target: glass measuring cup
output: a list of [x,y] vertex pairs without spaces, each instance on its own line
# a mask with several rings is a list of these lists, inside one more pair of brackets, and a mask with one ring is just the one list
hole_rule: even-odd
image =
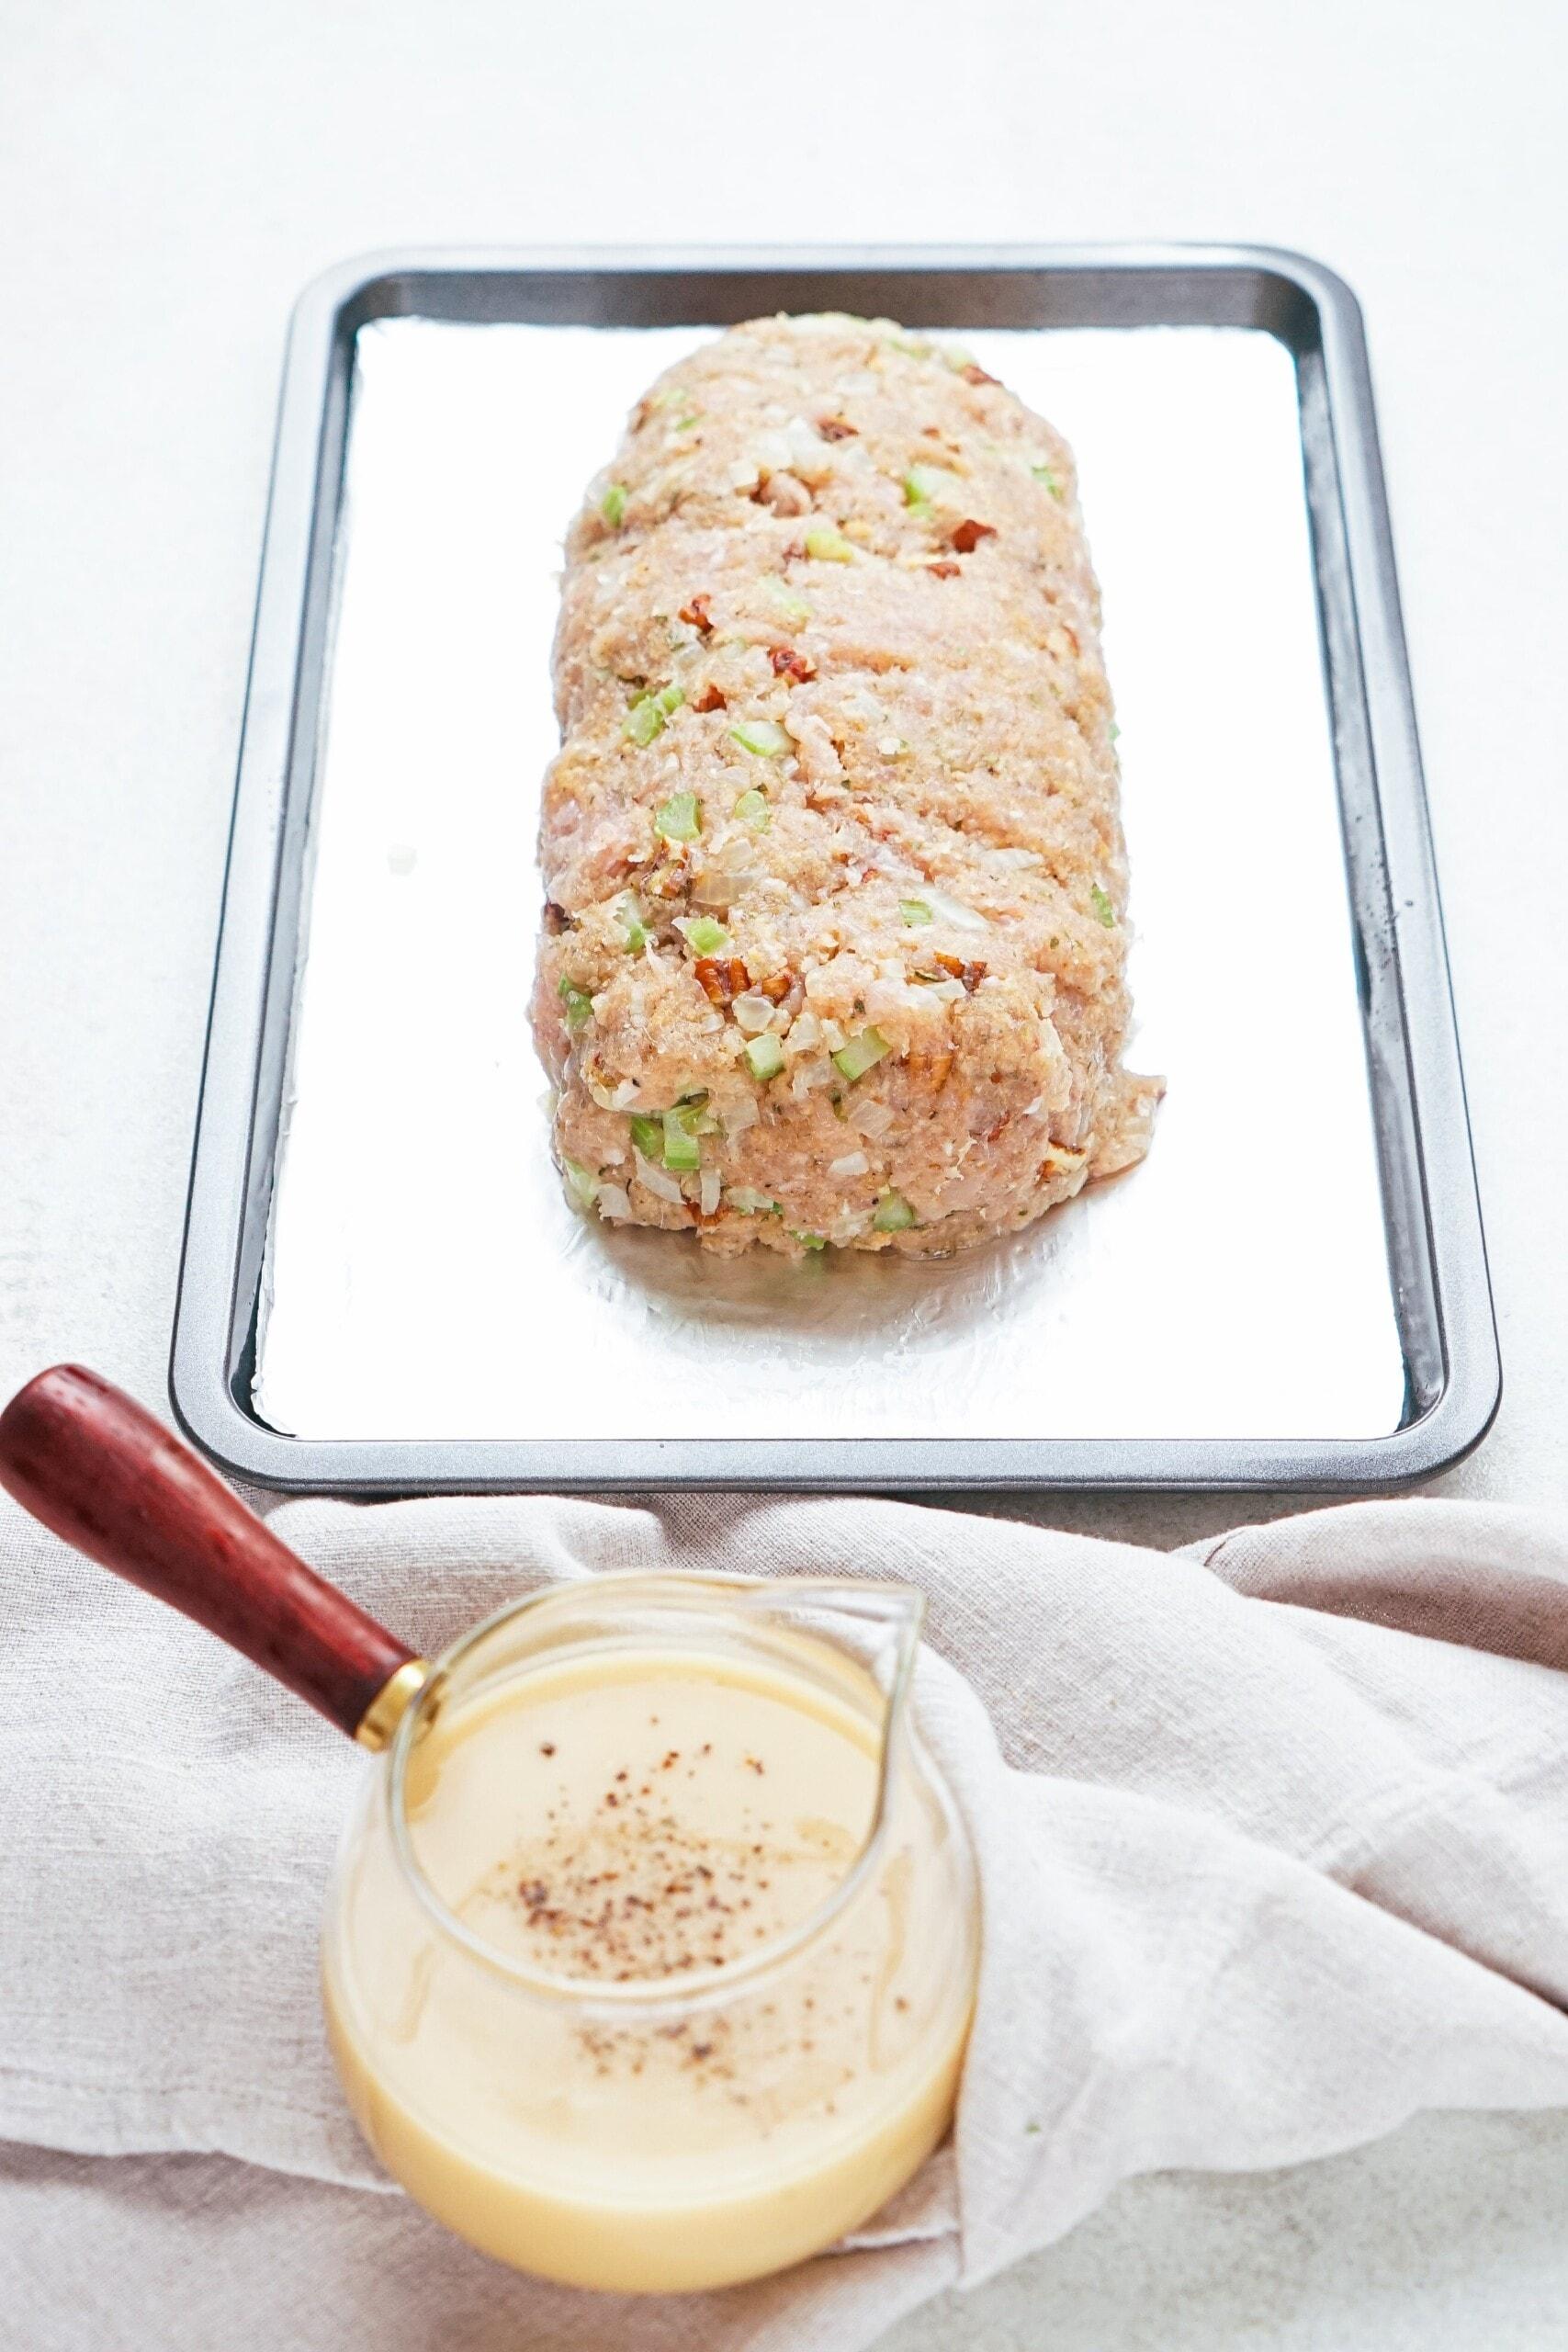
[[921,1602],[907,1589],[868,1584],[632,1574],[549,1589],[495,1617],[455,1645],[406,1712],[346,1830],[328,1915],[323,1977],[333,2047],[356,2117],[379,2156],[428,2210],[493,2256],[572,2283],[630,2290],[711,2287],[783,2267],[828,2244],[879,2209],[938,2143],[950,2120],[973,1997],[976,1941],[973,1860],[951,1802],[908,1717],[908,1690]]
[[910,2176],[948,2126],[972,2004],[979,1930],[974,1866],[961,1822],[908,1714],[920,1599],[906,1588],[843,1580],[612,1574],[548,1589],[493,1616],[430,1665],[312,1575],[171,1434],[90,1374],[43,1374],[0,1416],[0,1481],[58,1532],[239,1645],[371,1749],[327,1904],[322,1977],[330,2039],[355,2113],[389,2169],[436,2216],[500,2258],[576,2283],[632,2290],[716,2286],[799,2260],[867,2218]]

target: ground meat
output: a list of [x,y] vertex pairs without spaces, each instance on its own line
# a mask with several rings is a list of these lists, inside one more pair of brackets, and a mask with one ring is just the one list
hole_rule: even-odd
[[546,780],[541,850],[551,911],[541,938],[534,1023],[558,1091],[554,1145],[574,1197],[604,1216],[697,1232],[707,1249],[856,1247],[938,1255],[1020,1226],[1145,1151],[1159,1082],[1123,1072],[1126,871],[1097,594],[1077,507],[1072,456],[1056,434],[980,369],[882,321],[772,319],[737,327],[678,365],[651,391],[571,529],[555,662],[562,748]]

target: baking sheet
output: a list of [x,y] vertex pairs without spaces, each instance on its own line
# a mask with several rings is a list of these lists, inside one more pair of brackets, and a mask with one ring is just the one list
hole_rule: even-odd
[[1133,877],[1134,1064],[1170,1081],[1150,1161],[1016,1238],[943,1266],[833,1253],[806,1264],[713,1261],[687,1240],[590,1226],[567,1208],[552,1168],[525,1012],[540,893],[535,854],[538,778],[556,743],[547,673],[562,527],[638,393],[697,334],[391,320],[360,330],[307,909],[262,1295],[254,1401],[272,1429],[309,1438],[1010,1437],[1343,1439],[1387,1434],[1401,1420],[1405,1376],[1391,1295],[1320,655],[1292,356],[1269,334],[1201,328],[964,334],[966,347],[1060,426],[1074,445],[1106,611],[1106,655],[1118,706]]

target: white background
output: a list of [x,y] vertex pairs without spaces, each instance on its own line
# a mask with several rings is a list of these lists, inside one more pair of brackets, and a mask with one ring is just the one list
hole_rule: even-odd
[[[73,1354],[160,1402],[285,318],[301,283],[347,254],[407,242],[1243,237],[1303,247],[1348,275],[1367,306],[1502,1331],[1506,1395],[1495,1434],[1440,1490],[1567,1504],[1568,1135],[1562,1084],[1568,852],[1568,463],[1564,463],[1564,15],[1552,0],[1101,0],[1101,5],[723,6],[215,0],[8,0],[0,19],[1,375],[0,778],[0,1387]],[[1568,2295],[1568,2120],[1427,2120],[1376,2150],[1266,2180],[1161,2180],[1129,2190],[1062,2248],[897,2332],[900,2352],[1533,2352],[1561,2340]],[[1044,1514],[1169,1543],[1224,1522],[1224,1503],[1119,1500]],[[175,2259],[203,2243],[196,2218],[162,2238],[149,2187],[141,2227],[123,2200],[111,2225],[121,2310],[135,2311],[135,2262]]]

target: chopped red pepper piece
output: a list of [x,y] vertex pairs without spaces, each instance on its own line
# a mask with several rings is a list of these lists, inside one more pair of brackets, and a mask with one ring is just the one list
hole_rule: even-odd
[[780,645],[770,650],[772,665],[776,675],[786,676],[797,683],[806,683],[817,675],[816,666],[808,657],[786,645]]

